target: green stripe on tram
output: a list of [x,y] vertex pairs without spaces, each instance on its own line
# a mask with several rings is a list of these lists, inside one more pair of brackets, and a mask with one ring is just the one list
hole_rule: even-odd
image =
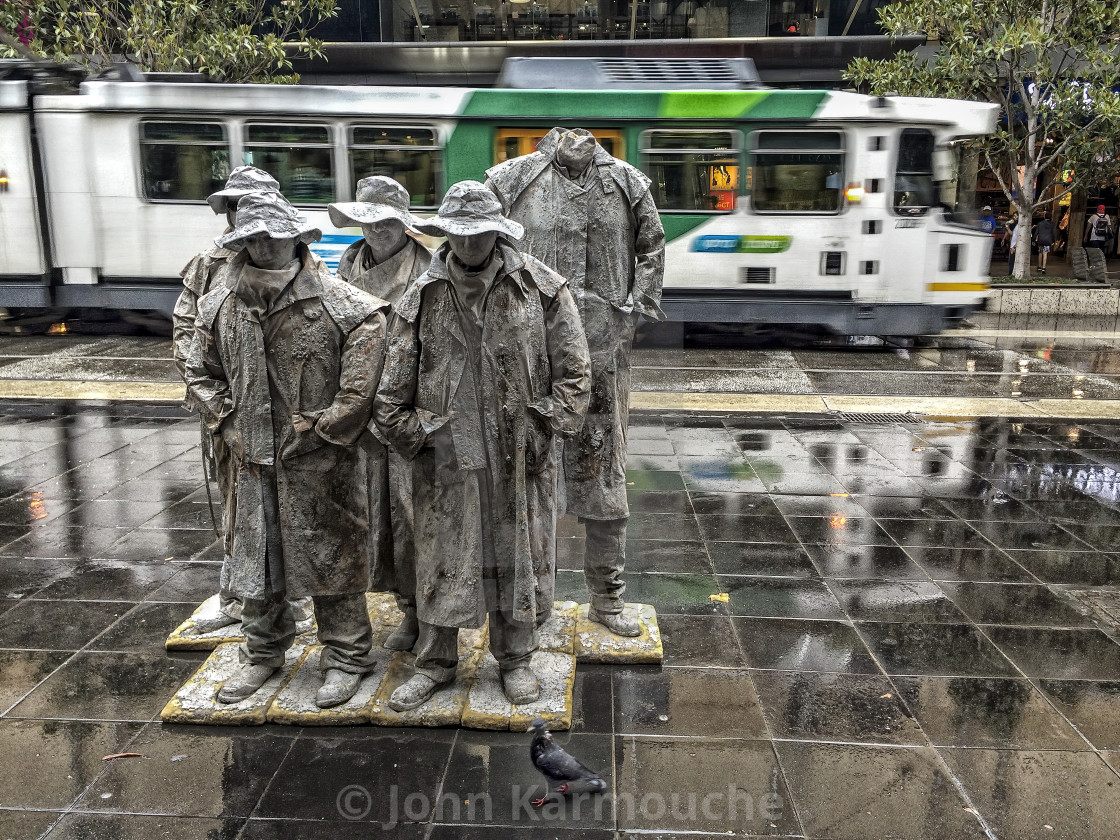
[[780,118],[805,119],[813,117],[828,94],[823,91],[682,91],[662,92],[630,91],[532,91],[487,89],[472,91],[463,109],[463,116],[502,118],[547,118],[564,122],[583,119],[695,119]]
[[774,94],[766,91],[713,91],[701,92],[689,91],[687,92],[667,92],[662,94],[658,117],[668,119],[732,119],[740,117],[749,112],[763,100]]
[[463,116],[504,117],[546,117],[560,121],[587,118],[640,118],[657,116],[661,94],[657,92],[630,92],[623,94],[615,92],[476,90],[470,94],[463,111]]

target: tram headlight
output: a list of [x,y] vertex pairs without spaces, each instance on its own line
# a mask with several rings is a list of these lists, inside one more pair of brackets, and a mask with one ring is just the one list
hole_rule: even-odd
[[853,182],[848,185],[845,192],[846,198],[849,204],[857,204],[861,202],[864,196],[865,190],[861,184]]

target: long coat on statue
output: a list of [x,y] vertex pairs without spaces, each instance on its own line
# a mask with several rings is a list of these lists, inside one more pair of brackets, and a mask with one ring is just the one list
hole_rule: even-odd
[[631,345],[638,314],[657,321],[664,317],[660,309],[664,262],[665,234],[649,190],[650,180],[632,165],[616,159],[597,143],[588,178],[580,184],[572,180],[556,166],[556,154],[563,129],[554,128],[542,139],[534,153],[507,161],[488,170],[486,184],[499,198],[508,217],[526,228],[518,246],[564,276],[572,289],[586,334],[592,360],[592,390],[586,421],[579,435],[564,444],[564,472],[567,510],[577,516],[601,520],[621,519],[628,515],[625,484],[626,438],[629,406]]
[[[554,599],[557,462],[556,436],[573,436],[581,425],[588,398],[590,371],[587,347],[575,305],[564,279],[536,260],[499,239],[497,248],[503,264],[482,300],[480,320],[465,308],[449,276],[447,245],[434,254],[430,268],[397,303],[389,330],[387,358],[375,405],[376,421],[397,451],[414,460],[414,525],[417,572],[417,611],[420,621],[444,627],[480,627],[488,609],[498,609],[510,620],[528,624],[548,615]],[[495,603],[488,603],[484,573],[493,574]]]
[[[371,422],[371,434],[363,436],[362,442],[369,455],[371,542],[371,591],[393,591],[404,597],[408,604],[415,585],[412,484],[412,463],[396,452],[387,449],[385,439]],[[381,264],[370,264],[369,247],[363,238],[347,248],[340,259],[336,276],[361,290],[394,304],[414,281],[428,269],[432,254],[419,242],[409,237],[404,248]]]
[[[260,315],[239,294],[248,256],[244,251],[229,262],[227,282],[200,300],[195,339],[187,365],[188,386],[210,430],[218,437],[223,422],[231,424],[245,454],[239,459],[233,517],[233,566],[229,588],[237,597],[263,598],[269,576],[273,590],[284,590],[290,597],[360,593],[366,590],[369,572],[366,454],[354,444],[367,428],[382,362],[387,304],[331,277],[325,265],[301,245],[302,264],[296,277]],[[270,533],[265,522],[268,472],[261,467],[274,467],[279,509],[278,533]],[[282,567],[268,566],[280,554]]]

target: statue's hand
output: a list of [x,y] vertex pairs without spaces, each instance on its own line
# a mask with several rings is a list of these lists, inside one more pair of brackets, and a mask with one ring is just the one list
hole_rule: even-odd
[[245,456],[244,445],[241,436],[237,431],[231,414],[223,422],[220,428],[221,438],[232,455],[235,462],[239,465],[244,463]]
[[285,443],[280,452],[280,459],[286,460],[312,452],[325,445],[327,441],[315,431],[314,424],[320,411],[310,416],[302,414],[293,415],[293,436]]

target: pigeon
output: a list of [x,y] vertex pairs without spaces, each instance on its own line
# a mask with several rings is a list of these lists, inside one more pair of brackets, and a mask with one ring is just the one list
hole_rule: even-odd
[[[606,788],[606,783],[598,774],[588,768],[554,742],[548,730],[546,721],[540,718],[534,718],[531,723],[529,731],[534,733],[530,748],[530,756],[537,769],[551,781],[561,782],[555,793],[563,794],[578,791],[603,792]],[[548,800],[550,793],[534,801],[534,806],[541,807]]]

